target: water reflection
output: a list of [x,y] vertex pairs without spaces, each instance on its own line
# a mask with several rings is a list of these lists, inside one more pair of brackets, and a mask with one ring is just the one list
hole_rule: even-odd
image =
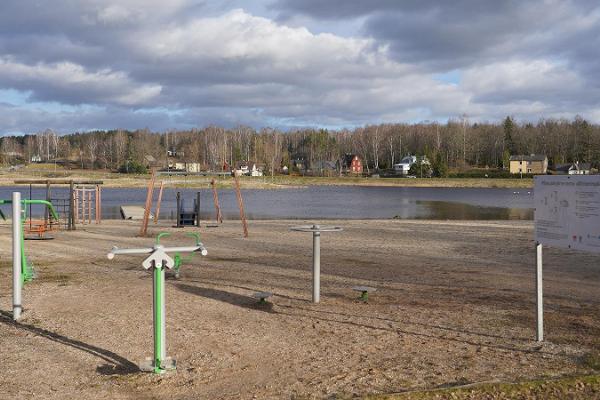
[[416,201],[416,204],[422,208],[418,215],[412,215],[408,213],[401,214],[394,217],[400,219],[412,218],[421,219],[437,219],[460,220],[529,220],[533,219],[533,210],[531,209],[478,206],[462,203],[438,201]]

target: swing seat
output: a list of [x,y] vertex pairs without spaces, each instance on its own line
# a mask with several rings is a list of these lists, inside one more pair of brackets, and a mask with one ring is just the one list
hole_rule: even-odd
[[53,239],[45,236],[46,232],[53,231],[54,227],[53,224],[48,224],[47,220],[33,220],[29,221],[25,221],[23,225],[24,225],[24,230],[25,234],[34,235],[33,239],[43,240],[44,239]]

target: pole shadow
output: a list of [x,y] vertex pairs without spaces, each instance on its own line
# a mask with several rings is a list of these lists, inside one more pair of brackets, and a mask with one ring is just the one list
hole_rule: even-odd
[[0,311],[0,322],[34,334],[63,345],[68,346],[87,353],[99,358],[107,363],[97,367],[96,370],[99,374],[106,375],[125,375],[139,372],[140,371],[138,366],[125,358],[111,351],[73,339],[64,336],[33,325],[13,321],[12,314],[5,311]]
[[259,303],[255,298],[234,293],[215,289],[189,285],[182,283],[173,283],[174,287],[184,292],[203,297],[227,303],[233,305],[249,309],[261,311],[269,313],[276,313],[273,309],[273,305],[271,302]]

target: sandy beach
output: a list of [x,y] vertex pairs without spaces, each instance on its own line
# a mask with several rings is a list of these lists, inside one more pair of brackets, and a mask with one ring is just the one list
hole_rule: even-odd
[[[78,231],[53,233],[54,240],[25,242],[27,253],[39,276],[23,289],[24,315],[18,325],[11,322],[11,253],[10,224],[0,224],[0,347],[2,351],[1,398],[85,399],[231,399],[343,398],[458,386],[484,382],[515,382],[590,374],[595,372],[585,360],[600,350],[599,256],[552,249],[545,250],[546,343],[535,343],[535,258],[532,221],[454,221],[371,220],[367,221],[326,221],[344,227],[344,232],[323,234],[321,242],[321,304],[311,304],[311,235],[288,230],[303,221],[250,221],[250,238],[244,239],[239,221],[227,221],[218,228],[200,228],[201,238],[209,252],[207,257],[196,255],[183,266],[179,280],[168,274],[166,287],[167,309],[167,354],[178,361],[177,372],[159,376],[138,371],[137,364],[152,353],[152,305],[151,276],[141,267],[142,256],[118,256],[110,262],[105,255],[113,246],[140,247],[152,244],[154,238],[137,238],[139,221],[104,221],[99,225],[78,226]],[[150,227],[150,232],[172,231],[166,244],[191,242],[184,234],[196,229],[176,230],[166,223]],[[351,288],[358,284],[378,288],[365,304]],[[267,305],[259,305],[251,295],[258,290],[275,293]]]

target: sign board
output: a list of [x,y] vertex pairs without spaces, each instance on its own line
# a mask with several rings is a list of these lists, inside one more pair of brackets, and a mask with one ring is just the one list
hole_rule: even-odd
[[535,239],[538,243],[549,246],[588,251],[600,253],[600,175],[582,176],[535,176],[534,199]]

